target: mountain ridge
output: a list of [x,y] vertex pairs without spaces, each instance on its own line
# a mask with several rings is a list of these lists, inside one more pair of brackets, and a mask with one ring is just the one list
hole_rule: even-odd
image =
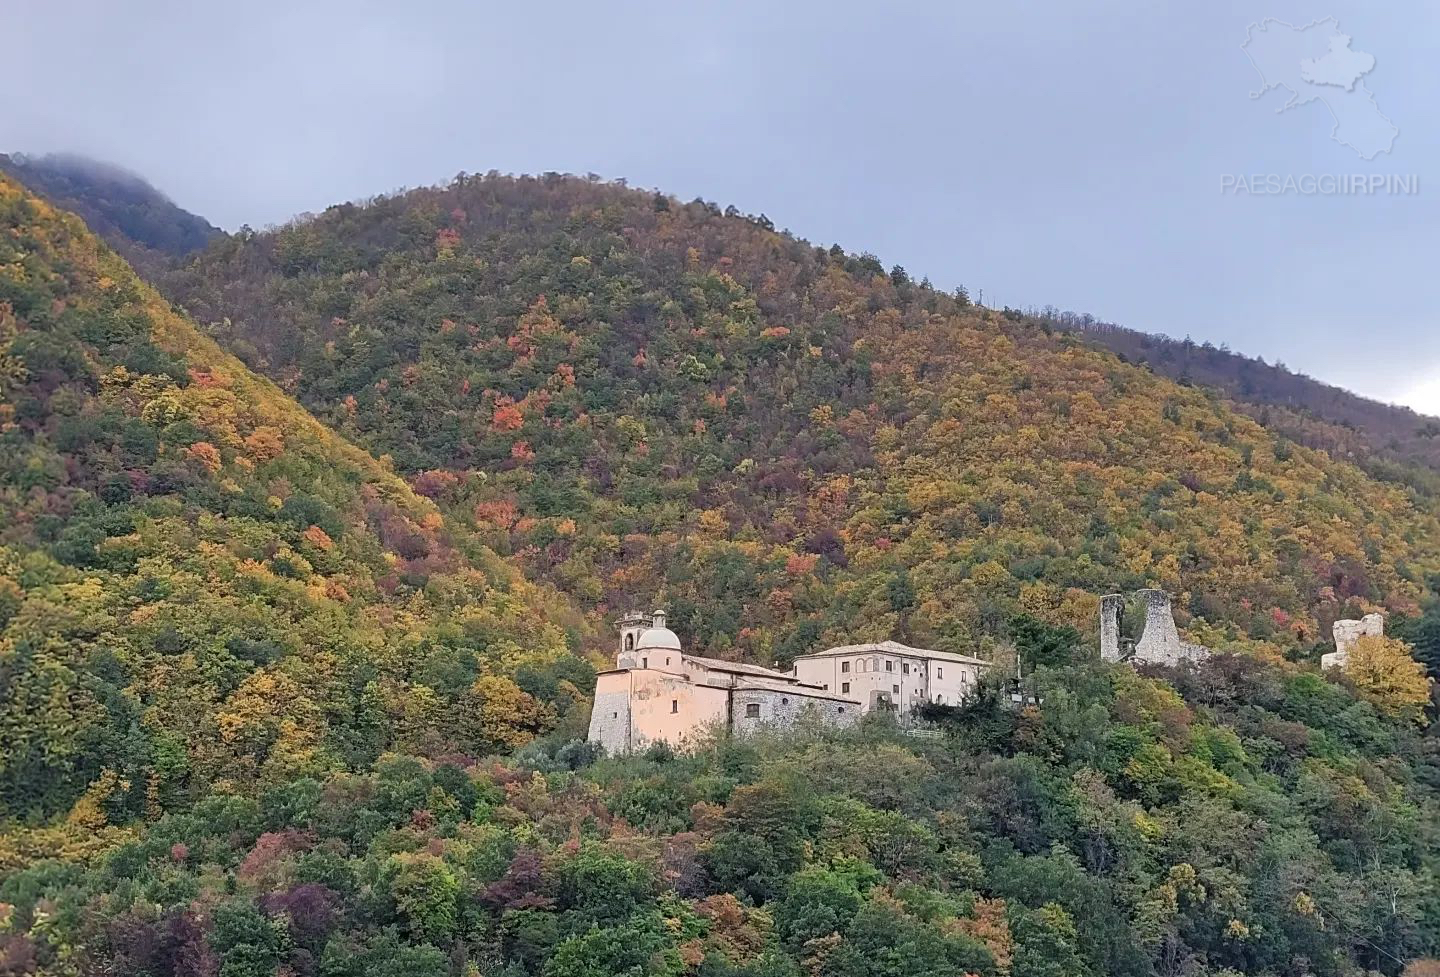
[[[601,610],[667,595],[676,619],[710,652],[785,660],[818,641],[897,635],[962,650],[1024,612],[1089,633],[1096,593],[1154,584],[1180,594],[1186,619],[1230,622],[1214,641],[1260,642],[1311,655],[1332,618],[1374,606],[1417,615],[1426,596],[1434,513],[1405,486],[1384,487],[1230,411],[1216,394],[1182,386],[1017,318],[915,284],[903,270],[775,233],[767,220],[720,213],[719,207],[572,177],[505,178],[493,173],[332,209],[273,231],[220,241],[165,281],[166,289],[216,335],[349,436],[392,458],[414,483],[527,567]],[[1317,527],[1326,525],[1323,561],[1307,565]],[[627,496],[655,501],[641,520]]]
[[76,212],[94,232],[125,257],[131,265],[155,275],[169,260],[195,252],[224,232],[201,217],[181,208],[143,177],[120,166],[73,153],[56,153],[37,155],[0,153],[0,173],[6,173],[64,210]]

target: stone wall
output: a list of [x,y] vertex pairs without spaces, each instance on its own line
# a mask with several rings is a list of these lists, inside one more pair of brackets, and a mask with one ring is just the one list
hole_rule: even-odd
[[1170,595],[1163,590],[1147,589],[1135,593],[1143,604],[1145,616],[1144,628],[1132,651],[1122,646],[1122,619],[1124,600],[1123,595],[1108,595],[1102,598],[1100,610],[1100,643],[1102,660],[1110,661],[1129,661],[1172,665],[1184,661],[1199,661],[1209,656],[1210,652],[1205,646],[1184,642],[1175,623]]
[[1372,613],[1358,620],[1337,620],[1332,629],[1337,651],[1322,656],[1322,668],[1342,667],[1346,660],[1355,641],[1362,637],[1384,637],[1384,619],[1381,614]]
[[631,739],[631,726],[629,676],[627,672],[599,676],[593,704],[587,740],[602,745],[609,754],[621,754],[629,751]]
[[1121,661],[1123,656],[1120,644],[1121,624],[1124,602],[1124,595],[1112,594],[1101,597],[1100,612],[1100,647],[1102,660],[1116,662]]
[[[757,688],[740,688],[732,691],[731,726],[733,732],[740,735],[752,733],[765,726],[784,728],[794,725],[802,716],[811,715],[836,725],[847,725],[859,719],[861,710],[859,704],[849,704],[798,694],[790,690]],[[749,716],[751,705],[757,706],[758,716]]]

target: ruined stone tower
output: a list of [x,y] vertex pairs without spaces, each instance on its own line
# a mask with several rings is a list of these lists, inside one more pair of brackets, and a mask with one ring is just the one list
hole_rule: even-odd
[[1101,597],[1100,614],[1100,646],[1102,660],[1113,662],[1121,661],[1125,656],[1121,648],[1121,620],[1124,604],[1123,595],[1112,594]]
[[1126,598],[1119,594],[1106,595],[1100,600],[1100,645],[1102,660],[1113,661],[1149,662],[1163,664],[1201,660],[1209,655],[1209,649],[1182,640],[1174,619],[1170,595],[1159,589],[1144,589],[1134,594],[1144,605],[1144,627],[1132,650],[1123,640],[1123,618]]
[[1358,620],[1336,620],[1332,629],[1337,651],[1322,655],[1321,668],[1343,667],[1355,641],[1362,637],[1384,637],[1384,617],[1377,613],[1371,613]]

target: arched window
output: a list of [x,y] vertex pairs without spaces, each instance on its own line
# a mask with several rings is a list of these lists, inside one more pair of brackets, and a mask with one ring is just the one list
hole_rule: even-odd
[[630,651],[634,649],[634,633],[627,633],[624,638],[625,650]]

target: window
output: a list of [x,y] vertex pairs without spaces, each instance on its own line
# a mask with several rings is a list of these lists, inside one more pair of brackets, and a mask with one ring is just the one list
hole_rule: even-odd
[[760,705],[757,703],[751,703],[746,705],[746,718],[759,718],[760,714]]
[[782,705],[788,705],[788,697],[782,697],[781,701]]
[[848,694],[850,691],[850,683],[847,682],[842,684],[841,688],[842,694]]
[[648,657],[642,657],[642,668],[648,668]]
[[894,668],[894,662],[890,660],[885,660],[885,671],[889,672],[893,672]]
[[617,719],[618,719],[618,711],[612,713],[612,718]]
[[900,686],[897,684],[892,686],[893,693],[898,694],[900,691]]
[[840,708],[839,706],[837,711],[840,715],[845,713],[845,707],[841,706]]
[[846,673],[850,672],[851,663],[847,660],[841,662],[841,667],[840,669],[842,673]]
[[943,668],[937,667],[936,671],[936,675],[938,679],[943,679]]
[[902,674],[910,674],[910,663],[902,663]]
[[625,636],[625,650],[630,651],[634,649],[634,633],[627,633]]
[[944,695],[937,695],[935,700],[937,704],[944,704]]
[[671,661],[670,657],[667,657],[665,661],[667,666],[669,666],[671,662]]
[[876,657],[872,659],[871,666],[871,671],[880,671],[880,659]]
[[678,700],[672,700],[672,708],[671,710],[672,714],[678,713]]
[[829,685],[828,683],[824,683],[822,687],[826,690],[828,690],[830,686]]

